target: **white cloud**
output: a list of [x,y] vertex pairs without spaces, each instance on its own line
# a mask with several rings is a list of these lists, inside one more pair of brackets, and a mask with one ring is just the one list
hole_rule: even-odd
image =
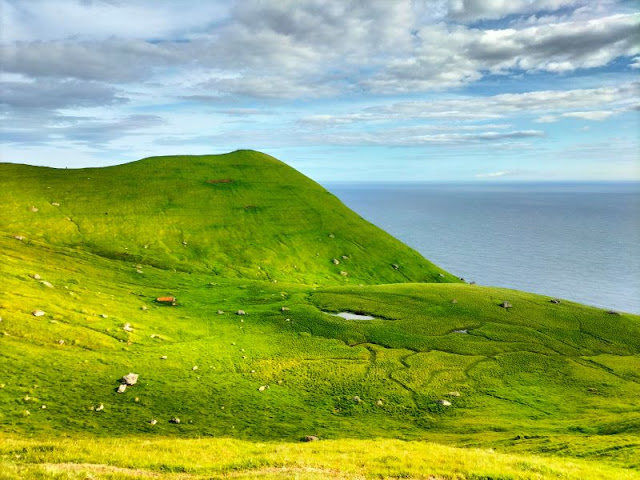
[[115,37],[123,38],[154,39],[204,29],[212,23],[223,20],[228,14],[227,2],[221,1],[191,2],[187,9],[182,1],[168,1],[138,0],[134,2],[121,0],[0,0],[0,8],[2,23],[2,42],[43,40],[48,41],[70,38],[81,39],[103,39]]
[[570,109],[569,116],[585,118],[590,115],[594,119],[630,110],[635,105],[640,94],[640,82],[632,82],[613,87],[606,87],[590,89],[534,91],[530,92],[479,97],[463,97],[422,101],[410,101],[385,104],[345,114],[317,114],[304,118],[303,121],[318,126],[342,125],[346,124],[434,119],[445,120],[476,121],[503,118],[510,115],[533,115],[546,114],[536,119],[540,123],[549,123],[557,120],[557,116]]
[[507,176],[513,173],[509,171],[495,171],[497,172],[493,172],[476,174],[475,177],[480,178],[497,178]]
[[482,19],[499,19],[510,15],[531,13],[541,11],[554,11],[564,7],[571,7],[585,3],[585,1],[573,0],[448,0],[449,10],[449,15],[456,20],[470,21],[474,21]]
[[[13,42],[5,39],[2,52],[4,71],[35,76],[55,76],[124,83],[153,79],[160,82],[172,72],[210,71],[209,77],[191,86],[193,95],[215,94],[263,98],[313,98],[366,92],[390,94],[437,90],[470,84],[489,73],[548,71],[558,73],[603,66],[619,57],[640,55],[640,14],[610,14],[594,18],[570,17],[560,22],[486,30],[442,22],[426,23],[416,12],[418,8],[411,0],[325,3],[316,0],[267,2],[248,0],[234,4],[225,22],[216,22],[217,16],[203,11],[196,27],[191,20],[191,9],[185,9],[187,20],[176,13],[178,3],[168,2],[162,10],[166,23],[174,14],[176,23],[157,30],[161,38],[151,40],[125,28],[108,37],[84,35],[79,21],[68,26],[70,36],[54,36],[58,40]],[[143,12],[128,12],[129,4],[120,3],[90,2],[85,6],[66,0],[61,8],[116,11],[142,24]],[[24,27],[49,22],[57,17],[45,6],[42,11],[24,7],[23,17],[15,23]],[[118,24],[118,18],[106,16],[105,25]],[[151,3],[142,3],[135,8],[146,7],[152,20]],[[87,30],[98,20],[86,20]],[[11,8],[17,9],[21,2],[11,2]],[[186,31],[183,35],[170,34],[175,30]],[[43,38],[47,38],[47,28],[43,27]],[[86,12],[76,16],[84,21]],[[506,3],[498,2],[499,11]]]
[[562,114],[563,117],[568,118],[575,118],[594,121],[599,121],[604,120],[610,117],[616,113],[612,111],[577,111],[575,112],[566,112]]
[[555,115],[543,115],[535,120],[536,123],[554,123],[558,121],[558,117]]

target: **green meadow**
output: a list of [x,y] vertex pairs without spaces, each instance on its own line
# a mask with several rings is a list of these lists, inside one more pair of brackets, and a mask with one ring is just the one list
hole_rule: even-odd
[[[109,168],[68,170],[0,164],[1,231],[0,358],[0,478],[82,479],[87,478],[290,478],[561,479],[640,478],[640,317],[517,291],[466,284],[349,210],[333,194],[276,159],[251,150],[215,156],[157,157]],[[347,320],[334,315],[340,311],[370,315],[373,320]],[[119,393],[120,379],[132,371],[139,380]],[[160,296],[176,297],[176,306],[155,301]]]

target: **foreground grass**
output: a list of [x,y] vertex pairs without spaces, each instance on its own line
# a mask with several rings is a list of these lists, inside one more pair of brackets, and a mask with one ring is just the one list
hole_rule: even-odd
[[26,478],[42,479],[87,478],[131,479],[140,478],[194,479],[205,478],[323,479],[400,478],[449,479],[561,479],[567,480],[612,479],[620,480],[640,478],[640,473],[587,461],[498,453],[490,449],[458,448],[426,442],[409,442],[386,439],[359,440],[347,439],[306,443],[272,443],[244,441],[226,438],[218,439],[152,439],[133,437],[122,439],[22,439],[0,436],[0,478],[14,480]]

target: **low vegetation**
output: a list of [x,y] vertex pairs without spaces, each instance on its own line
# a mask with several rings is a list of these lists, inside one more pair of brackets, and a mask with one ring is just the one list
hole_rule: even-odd
[[[120,167],[66,171],[0,164],[0,193],[8,220],[1,233],[3,291],[0,306],[0,478],[212,478],[229,476],[243,478],[638,478],[640,473],[640,318],[522,292],[464,284],[353,213],[323,189],[272,158],[250,151],[220,156],[149,159]],[[371,315],[375,320],[347,320],[329,314],[344,311]],[[136,384],[119,389],[123,375],[138,373]],[[158,297],[175,297],[176,302],[157,302]],[[305,436],[316,436],[319,441],[300,443]]]

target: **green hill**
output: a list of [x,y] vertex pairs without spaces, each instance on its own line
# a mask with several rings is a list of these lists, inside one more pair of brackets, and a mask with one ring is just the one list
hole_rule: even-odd
[[226,155],[204,156],[154,157],[115,167],[69,170],[6,164],[0,169],[3,207],[8,232],[50,245],[79,248],[101,256],[178,270],[206,272],[228,278],[244,278],[312,284],[424,282],[457,281],[394,238],[362,219],[322,187],[274,158],[255,151],[238,151]]
[[[0,370],[0,478],[235,478],[640,478],[640,318],[522,292],[464,284],[346,208],[326,190],[273,158],[244,150],[221,156],[152,158],[126,165],[101,169],[61,170],[0,164],[1,231]],[[131,372],[139,375],[137,383],[119,394],[120,378]],[[370,315],[373,320],[347,320],[330,314],[344,311]],[[159,296],[176,296],[176,306],[157,303]],[[307,435],[318,436],[319,442],[298,444]]]

